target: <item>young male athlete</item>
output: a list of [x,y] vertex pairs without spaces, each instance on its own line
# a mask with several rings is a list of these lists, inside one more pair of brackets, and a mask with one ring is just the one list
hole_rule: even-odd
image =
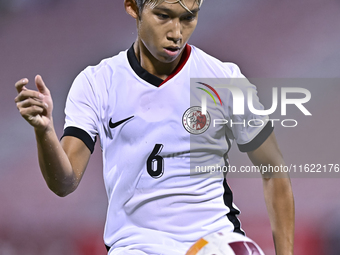
[[[199,98],[202,90],[190,88],[190,78],[243,78],[239,69],[235,64],[221,62],[187,43],[197,24],[198,14],[203,0],[124,0],[125,11],[137,21],[138,36],[132,47],[116,56],[104,60],[96,66],[88,67],[77,76],[70,90],[66,105],[66,121],[63,138],[59,141],[54,129],[52,114],[53,103],[50,93],[39,74],[35,79],[38,91],[27,89],[28,79],[22,79],[15,84],[18,94],[15,100],[20,113],[34,128],[37,142],[40,167],[46,182],[50,189],[59,196],[66,196],[76,189],[83,175],[98,135],[103,152],[103,174],[109,202],[108,206],[104,237],[110,255],[125,254],[150,254],[183,255],[193,243],[202,237],[220,230],[244,234],[237,218],[238,210],[233,203],[231,192],[224,178],[194,178],[190,173],[191,164],[224,164],[232,139],[237,142],[241,151],[247,152],[254,165],[283,165],[284,161],[278,148],[270,123],[265,122],[266,116],[253,116],[247,109],[244,118],[261,120],[267,124],[261,128],[220,126],[214,129],[208,118],[235,119],[230,110],[231,94],[228,90],[221,92],[221,104],[204,116],[200,107],[190,104],[190,95]],[[282,173],[263,177],[264,193],[274,238],[276,254],[281,255],[293,254],[294,202],[289,178]],[[255,87],[247,83],[239,85],[243,91],[250,89],[255,95]],[[254,105],[262,107],[256,98]],[[207,89],[211,85],[202,83]]]

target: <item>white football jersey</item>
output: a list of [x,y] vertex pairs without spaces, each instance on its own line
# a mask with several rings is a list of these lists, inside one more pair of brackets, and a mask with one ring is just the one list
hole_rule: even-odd
[[[223,229],[243,233],[237,218],[238,208],[233,204],[231,191],[222,175],[216,173],[219,178],[207,178],[205,173],[193,171],[194,165],[227,165],[226,155],[234,139],[242,151],[249,151],[255,149],[268,137],[272,130],[271,125],[263,125],[263,128],[239,125],[219,125],[214,127],[213,119],[222,119],[240,121],[238,116],[233,116],[232,107],[231,92],[225,89],[218,92],[221,101],[206,110],[210,113],[203,116],[200,102],[203,90],[190,85],[190,78],[245,78],[235,64],[221,62],[193,46],[186,45],[179,67],[164,81],[144,70],[140,65],[134,53],[133,47],[111,58],[106,59],[96,66],[88,67],[77,76],[70,90],[65,108],[66,118],[64,135],[81,138],[92,152],[98,134],[103,155],[103,174],[108,200],[108,206],[104,237],[105,244],[111,248],[109,254],[148,254],[183,255],[193,243],[203,236]],[[244,91],[250,88],[253,92],[256,109],[263,109],[256,95],[256,88],[248,82],[241,82],[238,86]],[[261,119],[266,122],[267,116],[255,116],[245,107],[244,119]],[[210,88],[201,84],[206,89]]]

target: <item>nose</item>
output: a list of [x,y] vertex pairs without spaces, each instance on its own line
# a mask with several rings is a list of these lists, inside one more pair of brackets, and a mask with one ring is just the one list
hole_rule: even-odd
[[173,19],[171,23],[171,27],[168,33],[168,39],[173,41],[177,43],[178,42],[182,39],[182,29],[180,21],[177,19]]

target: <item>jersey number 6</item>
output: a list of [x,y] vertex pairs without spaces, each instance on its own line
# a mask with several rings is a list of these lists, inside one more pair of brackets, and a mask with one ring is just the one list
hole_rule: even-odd
[[163,147],[163,145],[161,144],[156,144],[152,152],[148,158],[147,160],[146,167],[148,172],[151,177],[155,178],[159,178],[163,175],[164,171],[164,159],[159,155],[158,154],[162,151]]

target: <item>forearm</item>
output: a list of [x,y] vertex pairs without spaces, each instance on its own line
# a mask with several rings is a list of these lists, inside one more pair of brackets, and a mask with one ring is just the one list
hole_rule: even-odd
[[263,181],[264,194],[271,225],[275,245],[276,255],[293,255],[294,237],[295,216],[294,201],[290,180],[287,175],[286,177],[272,178],[264,178]]
[[90,156],[90,152],[83,142],[77,138],[63,139],[62,144],[59,140],[54,129],[52,116],[53,104],[52,98],[50,92],[39,74],[35,78],[35,83],[38,91],[26,89],[26,86],[29,82],[27,78],[19,80],[15,85],[18,94],[15,100],[18,109],[21,115],[30,125],[34,127],[36,137],[38,152],[39,163],[44,179],[51,190],[59,196],[65,196],[75,190],[84,172]]
[[[264,195],[272,229],[276,252],[276,255],[293,255],[295,217],[294,200],[290,179],[287,173],[281,172],[268,172],[262,175],[263,181]],[[274,133],[272,133],[262,145],[254,151],[248,152],[248,155],[254,165],[261,166],[284,166],[285,164],[281,153],[278,147]]]
[[44,131],[35,129],[36,140],[37,142],[38,155],[40,168],[44,178],[49,188],[56,194],[60,196],[65,196],[70,193],[76,188],[77,184],[76,178],[71,165],[70,161],[62,147],[54,129],[53,124],[49,125],[51,126],[43,130]]

